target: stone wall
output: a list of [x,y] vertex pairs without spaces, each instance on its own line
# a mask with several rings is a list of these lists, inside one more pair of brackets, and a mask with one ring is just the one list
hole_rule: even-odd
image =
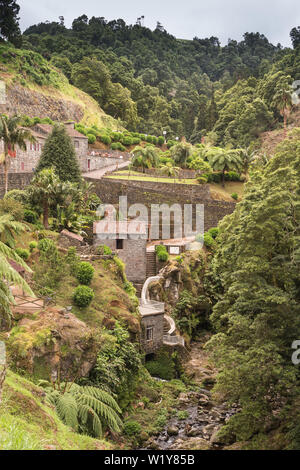
[[137,238],[133,239],[128,238],[123,240],[123,249],[116,249],[116,239],[109,239],[101,238],[100,234],[94,237],[94,245],[99,245],[103,244],[110,247],[125,264],[125,269],[126,275],[129,281],[139,283],[143,283],[146,278],[146,239]]
[[[185,169],[180,169],[178,175],[176,175],[176,180],[177,178],[182,179],[194,179],[198,176],[196,171],[195,170]],[[153,176],[157,176],[167,178],[171,178],[169,179],[174,180],[174,177],[169,177],[158,170],[160,169],[153,168],[149,169],[147,167],[144,171],[146,175],[147,174]],[[134,168],[135,171],[141,172],[141,168]]]
[[21,115],[25,114],[31,117],[40,116],[50,117],[53,121],[58,121],[60,122],[72,119],[77,122],[81,121],[84,115],[84,111],[81,106],[69,100],[55,98],[50,95],[47,95],[31,89],[23,87],[18,84],[13,84],[13,86],[6,86],[6,105],[0,105],[0,112],[11,115],[17,114]]
[[[145,354],[150,354],[156,351],[161,348],[163,344],[164,324],[164,312],[159,314],[143,316],[141,322],[142,331],[141,342]],[[146,331],[147,327],[153,327],[153,340],[149,341],[146,340]]]
[[219,221],[225,216],[233,212],[236,207],[234,202],[215,200],[211,198],[209,185],[187,185],[167,183],[160,183],[140,181],[130,181],[105,178],[98,180],[91,178],[85,178],[89,181],[94,183],[96,192],[102,201],[105,203],[116,205],[119,203],[119,196],[126,195],[128,199],[128,205],[139,203],[144,204],[149,210],[152,204],[179,204],[183,207],[186,204],[204,204],[204,225],[205,231],[212,227],[217,226]]
[[[23,189],[30,184],[30,182],[33,176],[33,173],[11,173],[10,175],[9,173],[8,184],[8,190],[17,189]],[[4,173],[0,174],[0,197],[4,196],[5,185],[4,178]]]

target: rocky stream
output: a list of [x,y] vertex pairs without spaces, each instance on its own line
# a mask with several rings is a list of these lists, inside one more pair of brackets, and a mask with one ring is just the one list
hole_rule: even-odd
[[156,436],[150,438],[146,445],[146,449],[171,450],[221,449],[226,445],[231,445],[234,441],[225,441],[217,435],[219,430],[237,410],[237,407],[230,407],[225,403],[217,403],[213,400],[210,390],[215,382],[216,370],[212,368],[208,361],[207,355],[203,350],[203,343],[195,342],[191,345],[190,357],[185,366],[187,374],[192,375],[195,383],[195,389],[186,393],[181,393],[178,398],[178,404],[176,416],[170,418],[162,431]]

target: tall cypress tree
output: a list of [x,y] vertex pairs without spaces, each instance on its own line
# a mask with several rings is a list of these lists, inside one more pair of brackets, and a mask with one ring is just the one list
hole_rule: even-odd
[[22,42],[21,36],[21,32],[19,26],[19,18],[18,16],[20,8],[15,0],[0,0],[0,36],[14,44],[15,46],[20,47]]
[[80,168],[72,141],[67,134],[64,126],[60,125],[55,125],[52,132],[45,143],[39,163],[37,167],[37,172],[38,172],[46,168],[54,167],[56,173],[62,181],[69,181],[74,182],[80,180],[81,176]]

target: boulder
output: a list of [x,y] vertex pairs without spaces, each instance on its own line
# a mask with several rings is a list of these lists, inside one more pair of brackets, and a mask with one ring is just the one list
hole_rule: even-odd
[[167,430],[167,434],[170,436],[178,435],[179,431],[179,428],[175,425],[170,425]]
[[97,351],[99,348],[99,340],[95,331],[91,330],[87,325],[71,313],[63,314],[61,309],[53,307],[41,311],[36,317],[24,318],[19,321],[17,329],[13,330],[8,341],[7,346],[11,359],[17,367],[25,370],[36,377],[47,380],[51,379],[55,381],[59,374],[61,379],[70,381],[80,377],[87,376],[96,361]]

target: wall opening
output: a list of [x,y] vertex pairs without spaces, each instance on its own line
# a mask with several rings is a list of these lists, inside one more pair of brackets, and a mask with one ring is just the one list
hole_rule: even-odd
[[116,249],[121,250],[124,248],[124,242],[123,244],[124,240],[122,239],[117,239],[116,242]]
[[150,326],[146,328],[146,341],[152,341],[153,339],[154,334],[154,330],[153,326]]

